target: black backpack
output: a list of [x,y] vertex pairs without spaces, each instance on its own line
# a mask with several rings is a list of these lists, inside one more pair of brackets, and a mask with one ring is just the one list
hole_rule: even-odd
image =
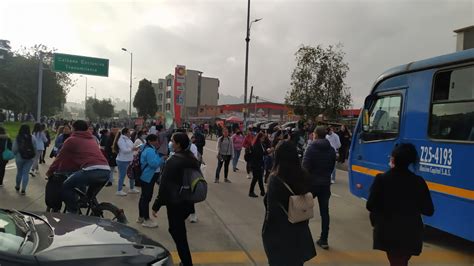
[[[178,194],[179,201],[184,202],[192,203],[196,203],[201,202],[205,200],[207,196],[207,183],[205,179],[203,174],[200,169],[192,168],[185,168],[183,170],[182,185],[179,189]],[[184,158],[184,156],[180,154],[176,154],[173,156]]]
[[26,136],[21,140],[19,142],[19,152],[22,158],[26,160],[32,159],[35,157],[36,153],[35,149],[32,142],[32,137],[30,136]]

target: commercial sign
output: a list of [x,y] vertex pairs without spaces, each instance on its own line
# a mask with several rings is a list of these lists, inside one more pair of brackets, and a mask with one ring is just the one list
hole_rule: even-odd
[[53,62],[53,71],[58,72],[76,73],[80,74],[102,76],[108,77],[109,67],[109,61],[108,59],[89,57],[75,55],[56,53],[55,52]]
[[174,82],[174,96],[175,94],[174,103],[174,112],[175,120],[178,126],[182,125],[181,124],[181,108],[185,108],[184,103],[185,78],[186,72],[186,67],[181,65],[177,65],[175,69]]

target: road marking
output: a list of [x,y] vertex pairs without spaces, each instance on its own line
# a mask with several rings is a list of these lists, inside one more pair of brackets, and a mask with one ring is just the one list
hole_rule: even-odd
[[343,197],[335,193],[331,192],[331,196],[338,197],[336,198],[341,198]]
[[[328,251],[317,249],[317,256],[304,265],[314,265],[324,263],[335,263],[348,265],[353,264],[376,265],[386,264],[388,261],[384,252],[372,250],[366,251],[348,251],[338,250],[332,246]],[[474,258],[473,256],[453,251],[426,250],[419,256],[414,256],[411,260],[411,264],[450,264],[471,265]],[[251,262],[244,251],[208,251],[204,252],[192,252],[193,263],[198,264],[215,264],[219,265],[228,264],[250,264]],[[258,263],[264,263],[268,260],[264,251],[250,251],[249,253],[254,261]],[[180,261],[177,252],[173,251],[171,254],[175,263]]]
[[17,168],[15,163],[13,163],[6,165],[6,168],[4,169],[8,170],[12,170]]

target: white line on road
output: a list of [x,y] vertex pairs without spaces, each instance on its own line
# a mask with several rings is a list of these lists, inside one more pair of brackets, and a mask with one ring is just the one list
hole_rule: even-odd
[[15,163],[13,163],[6,165],[6,168],[4,169],[8,170],[12,170],[17,168]]

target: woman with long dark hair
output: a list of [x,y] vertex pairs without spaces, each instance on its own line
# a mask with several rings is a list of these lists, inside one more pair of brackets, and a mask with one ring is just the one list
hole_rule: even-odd
[[176,245],[177,249],[182,265],[187,266],[192,265],[192,259],[187,239],[185,221],[192,212],[193,204],[191,203],[180,201],[178,195],[178,191],[182,184],[182,178],[184,173],[184,169],[188,168],[199,169],[200,163],[190,150],[191,143],[187,134],[183,132],[173,133],[171,138],[173,154],[166,162],[162,173],[158,196],[155,201],[153,207],[153,216],[157,218],[157,213],[162,206],[166,206],[169,225],[169,231]]
[[250,187],[249,193],[249,197],[258,197],[254,191],[256,183],[258,182],[260,189],[260,195],[263,196],[265,195],[265,191],[263,181],[264,156],[267,152],[264,143],[266,137],[264,133],[260,131],[254,139],[253,144],[251,148],[251,166],[253,175]]
[[116,161],[117,153],[114,152],[113,146],[116,135],[117,133],[118,135],[117,128],[112,128],[110,132],[109,136],[107,136],[107,140],[105,142],[104,151],[106,156],[105,156],[111,169],[108,183],[106,185],[107,187],[112,186],[114,178],[114,173],[117,166]]
[[408,261],[413,255],[417,256],[421,254],[423,243],[423,231],[424,227],[421,215],[433,216],[434,208],[429,189],[424,179],[420,176],[414,174],[409,168],[410,165],[417,163],[419,157],[416,149],[414,145],[409,143],[401,143],[392,151],[389,164],[391,169],[384,173],[376,176],[372,185],[366,206],[370,213],[370,217],[371,223],[374,228],[373,241],[373,245],[374,249],[385,251],[392,266],[401,266],[408,265]]
[[308,221],[301,222],[292,224],[288,220],[287,209],[289,205],[289,197],[294,194],[285,186],[289,186],[295,195],[303,195],[310,191],[311,183],[308,176],[301,166],[297,151],[296,146],[288,141],[281,141],[276,147],[272,171],[270,176],[267,194],[264,200],[266,212],[262,233],[262,237],[265,251],[268,259],[269,265],[302,265],[307,261],[316,256],[316,252]]
[[[115,195],[122,196],[126,196],[127,192],[123,192],[123,186],[126,174],[127,168],[130,163],[133,159],[134,152],[136,149],[133,143],[130,138],[130,130],[127,128],[123,128],[115,138],[113,148],[117,154],[116,162],[118,167],[119,174],[118,189]],[[130,188],[128,191],[128,193],[135,194],[141,192],[135,188],[135,181],[131,178],[129,181]]]
[[37,141],[33,135],[31,135],[30,128],[27,124],[22,124],[20,128],[17,136],[13,144],[13,148],[12,150],[16,156],[15,159],[17,170],[15,190],[20,192],[20,184],[21,186],[21,194],[25,196],[26,189],[29,179],[28,173],[33,165],[33,161],[37,154],[37,149],[36,145]]

